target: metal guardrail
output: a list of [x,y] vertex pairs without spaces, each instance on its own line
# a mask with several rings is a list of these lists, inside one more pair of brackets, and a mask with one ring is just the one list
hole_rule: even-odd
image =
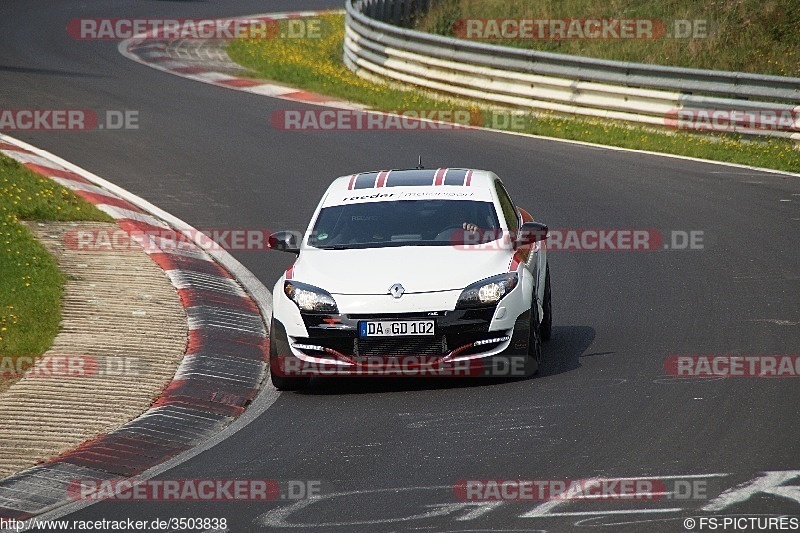
[[400,26],[411,26],[430,6],[432,0],[346,0],[346,27],[344,59],[349,68],[364,77],[411,84],[460,97],[479,99],[501,105],[623,120],[667,127],[715,131],[724,130],[747,134],[790,138],[800,143],[800,78],[684,68],[604,60],[487,44],[415,31]]

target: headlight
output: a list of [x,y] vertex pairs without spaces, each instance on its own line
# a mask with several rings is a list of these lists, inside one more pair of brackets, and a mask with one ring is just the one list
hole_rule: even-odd
[[507,273],[490,277],[472,284],[465,288],[462,292],[457,302],[456,308],[486,307],[495,304],[512,290],[515,288],[518,282],[518,278],[516,273]]
[[287,297],[295,303],[301,311],[328,313],[333,313],[338,314],[338,308],[336,303],[331,294],[324,290],[314,286],[294,281],[285,281],[284,286],[284,291]]

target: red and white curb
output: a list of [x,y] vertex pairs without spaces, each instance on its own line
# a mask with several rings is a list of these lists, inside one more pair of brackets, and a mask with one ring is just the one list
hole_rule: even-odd
[[[196,81],[255,94],[303,103],[350,109],[364,109],[364,106],[307,91],[254,79],[235,76],[200,67],[174,57],[167,52],[168,47],[174,40],[161,38],[158,32],[154,31],[122,41],[117,49],[126,57],[150,67]],[[334,11],[304,11],[256,15],[226,20],[274,21],[285,19],[295,19],[333,14],[342,14],[343,10]]]
[[184,231],[194,241],[176,250],[174,246],[159,248],[157,240],[144,250],[164,271],[176,289],[187,314],[189,337],[185,354],[171,382],[148,411],[110,434],[102,435],[50,461],[7,478],[0,483],[0,518],[23,520],[72,502],[67,487],[76,480],[104,480],[137,476],[206,441],[231,424],[256,396],[268,373],[268,334],[264,318],[271,314],[271,296],[265,287],[224,250],[207,250],[213,243],[191,227],[143,200],[70,163],[18,140],[0,134],[0,152],[68,188],[114,218],[120,227],[127,232],[148,232],[158,230]]
[[[188,47],[196,47],[204,40],[194,39],[189,40],[165,38],[160,35],[164,30],[148,32],[125,40],[119,44],[118,49],[123,56],[146,66],[191,80],[248,93],[304,104],[366,113],[386,117],[409,118],[398,114],[374,110],[365,105],[262,80],[237,76],[219,70],[238,71],[248,70],[230,61],[226,62],[200,57],[195,61],[190,61],[169,51],[183,48],[181,56],[192,55]],[[285,19],[296,19],[334,14],[344,14],[344,10],[330,10],[326,11],[304,11],[262,14],[224,19],[226,20],[255,21],[273,21]],[[420,116],[412,119],[415,123],[419,122],[450,126],[460,129],[482,129],[476,126]],[[228,55],[222,50],[218,50],[216,55]]]

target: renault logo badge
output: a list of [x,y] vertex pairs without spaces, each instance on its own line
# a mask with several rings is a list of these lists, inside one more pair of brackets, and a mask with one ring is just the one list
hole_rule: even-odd
[[404,287],[401,284],[397,283],[392,286],[389,290],[389,294],[390,294],[396,299],[397,299],[401,298],[405,291]]

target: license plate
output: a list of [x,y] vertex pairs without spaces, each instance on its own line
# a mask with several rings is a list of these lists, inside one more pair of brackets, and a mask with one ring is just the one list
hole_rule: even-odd
[[372,337],[401,336],[434,336],[435,321],[431,320],[408,320],[406,321],[363,321],[359,322],[359,337],[363,338]]

